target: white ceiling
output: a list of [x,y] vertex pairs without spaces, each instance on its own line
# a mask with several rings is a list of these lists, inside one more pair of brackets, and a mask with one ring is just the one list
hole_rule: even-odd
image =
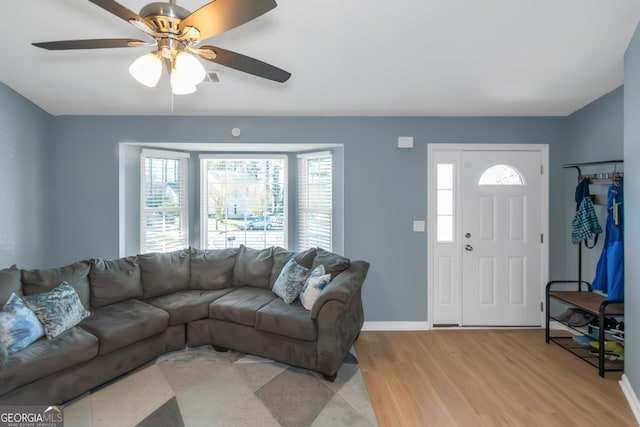
[[[151,48],[133,48],[84,51],[47,51],[31,46],[32,42],[90,38],[144,38],[143,32],[85,0],[16,0],[3,2],[4,17],[0,32],[4,47],[0,68],[1,81],[53,115],[181,115],[352,116],[467,116],[568,115],[623,83],[623,54],[640,19],[640,0],[348,0],[278,0],[278,7],[253,21],[206,41],[211,44],[255,57],[291,72],[294,76],[282,85],[207,62],[207,70],[219,70],[221,83],[202,83],[195,94],[172,97],[166,72],[155,90],[139,85],[128,73],[128,64]],[[124,6],[138,13],[147,0],[119,0]],[[178,0],[178,4],[192,11],[205,4],[207,0]]]

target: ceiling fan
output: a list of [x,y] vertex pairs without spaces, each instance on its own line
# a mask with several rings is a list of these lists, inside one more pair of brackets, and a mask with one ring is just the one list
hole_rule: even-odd
[[34,46],[50,50],[93,49],[131,47],[157,47],[154,51],[138,58],[129,69],[133,77],[146,86],[155,87],[161,76],[163,62],[169,73],[173,94],[186,94],[195,92],[197,84],[205,78],[206,72],[197,57],[260,77],[282,83],[288,80],[291,74],[277,67],[239,53],[208,45],[199,46],[201,41],[241,25],[264,14],[277,6],[275,0],[214,0],[192,13],[186,9],[175,4],[175,0],[149,3],[137,14],[113,0],[88,0],[92,3],[128,22],[142,31],[153,40],[123,39],[125,38],[72,40],[33,43]]

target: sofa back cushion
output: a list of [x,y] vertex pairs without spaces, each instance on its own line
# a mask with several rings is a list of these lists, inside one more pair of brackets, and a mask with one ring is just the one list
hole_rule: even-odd
[[316,248],[311,248],[301,252],[296,253],[280,247],[273,247],[273,265],[271,273],[269,286],[272,288],[284,267],[290,259],[295,257],[296,262],[300,265],[306,267],[307,269],[311,269],[313,260],[316,255]]
[[168,253],[151,253],[137,256],[140,262],[143,291],[143,296],[145,299],[168,294],[180,290],[188,289],[190,280],[190,263],[189,250],[179,250]]
[[239,251],[238,248],[232,248],[216,250],[203,250],[192,248],[190,255],[190,266],[191,270],[190,285],[190,289],[214,290],[227,288],[231,286],[233,278],[233,274],[236,257]]
[[92,260],[90,274],[89,274],[91,290],[91,306],[96,308],[134,298],[139,299],[143,299],[143,291],[140,265],[137,257],[132,256],[113,260]]
[[233,273],[233,286],[245,286],[247,285],[260,288],[270,289],[270,278],[273,265],[273,247],[259,250],[254,249],[241,245],[238,252],[234,266]]
[[321,264],[324,266],[326,273],[331,274],[332,279],[340,273],[350,267],[351,263],[349,259],[345,257],[318,247],[316,250],[316,254],[312,264],[312,269]]
[[83,306],[87,309],[90,307],[90,293],[89,274],[91,265],[90,261],[81,261],[62,267],[57,268],[30,270],[21,270],[21,276],[23,287],[24,295],[30,295],[45,292],[49,292],[65,281],[69,283],[75,290]]
[[23,295],[20,270],[14,265],[5,269],[0,269],[0,307],[8,301],[12,293],[14,293],[19,296]]

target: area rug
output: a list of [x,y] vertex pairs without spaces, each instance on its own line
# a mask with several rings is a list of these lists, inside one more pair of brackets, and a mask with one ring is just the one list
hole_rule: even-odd
[[333,383],[325,381],[320,374],[261,358],[234,352],[216,352],[210,345],[161,355],[156,361],[68,403],[64,409],[64,427],[98,427],[129,426],[152,427],[275,426],[294,427],[317,426],[377,426],[375,414],[353,350],[348,354]]

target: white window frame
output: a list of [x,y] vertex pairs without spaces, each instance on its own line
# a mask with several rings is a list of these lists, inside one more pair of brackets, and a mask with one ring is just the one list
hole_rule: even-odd
[[287,247],[288,237],[288,223],[289,219],[288,204],[289,187],[288,174],[288,156],[285,154],[265,154],[261,153],[257,154],[214,154],[208,153],[199,155],[200,163],[200,240],[202,248],[208,248],[208,179],[206,161],[211,159],[218,160],[282,160],[284,163],[283,180],[284,186],[283,190],[284,194],[284,221],[283,225],[284,239],[284,246]]
[[[188,161],[190,157],[190,153],[149,149],[143,148],[140,155],[140,254],[150,252],[147,246],[147,229],[146,225],[147,213],[154,212],[178,213],[180,216],[180,234],[183,241],[179,247],[173,246],[160,251],[161,252],[169,252],[173,250],[189,248],[189,228],[188,224],[189,212],[189,202]],[[181,205],[175,208],[157,207],[150,208],[146,207],[146,164],[145,160],[149,158],[157,159],[178,160],[180,163],[180,183]]]
[[[326,214],[329,218],[329,232],[328,245],[323,243],[322,248],[330,251],[333,250],[334,226],[333,210],[334,200],[334,157],[332,151],[322,151],[318,152],[302,153],[297,155],[298,161],[298,176],[297,183],[298,187],[297,204],[298,209],[296,227],[297,242],[296,243],[298,250],[302,250],[306,249],[310,246],[318,246],[318,240],[311,242],[306,227],[306,216],[310,213]],[[311,208],[308,203],[308,196],[307,161],[322,158],[329,158],[331,161],[331,180],[330,187],[331,189],[330,206],[321,208]]]

